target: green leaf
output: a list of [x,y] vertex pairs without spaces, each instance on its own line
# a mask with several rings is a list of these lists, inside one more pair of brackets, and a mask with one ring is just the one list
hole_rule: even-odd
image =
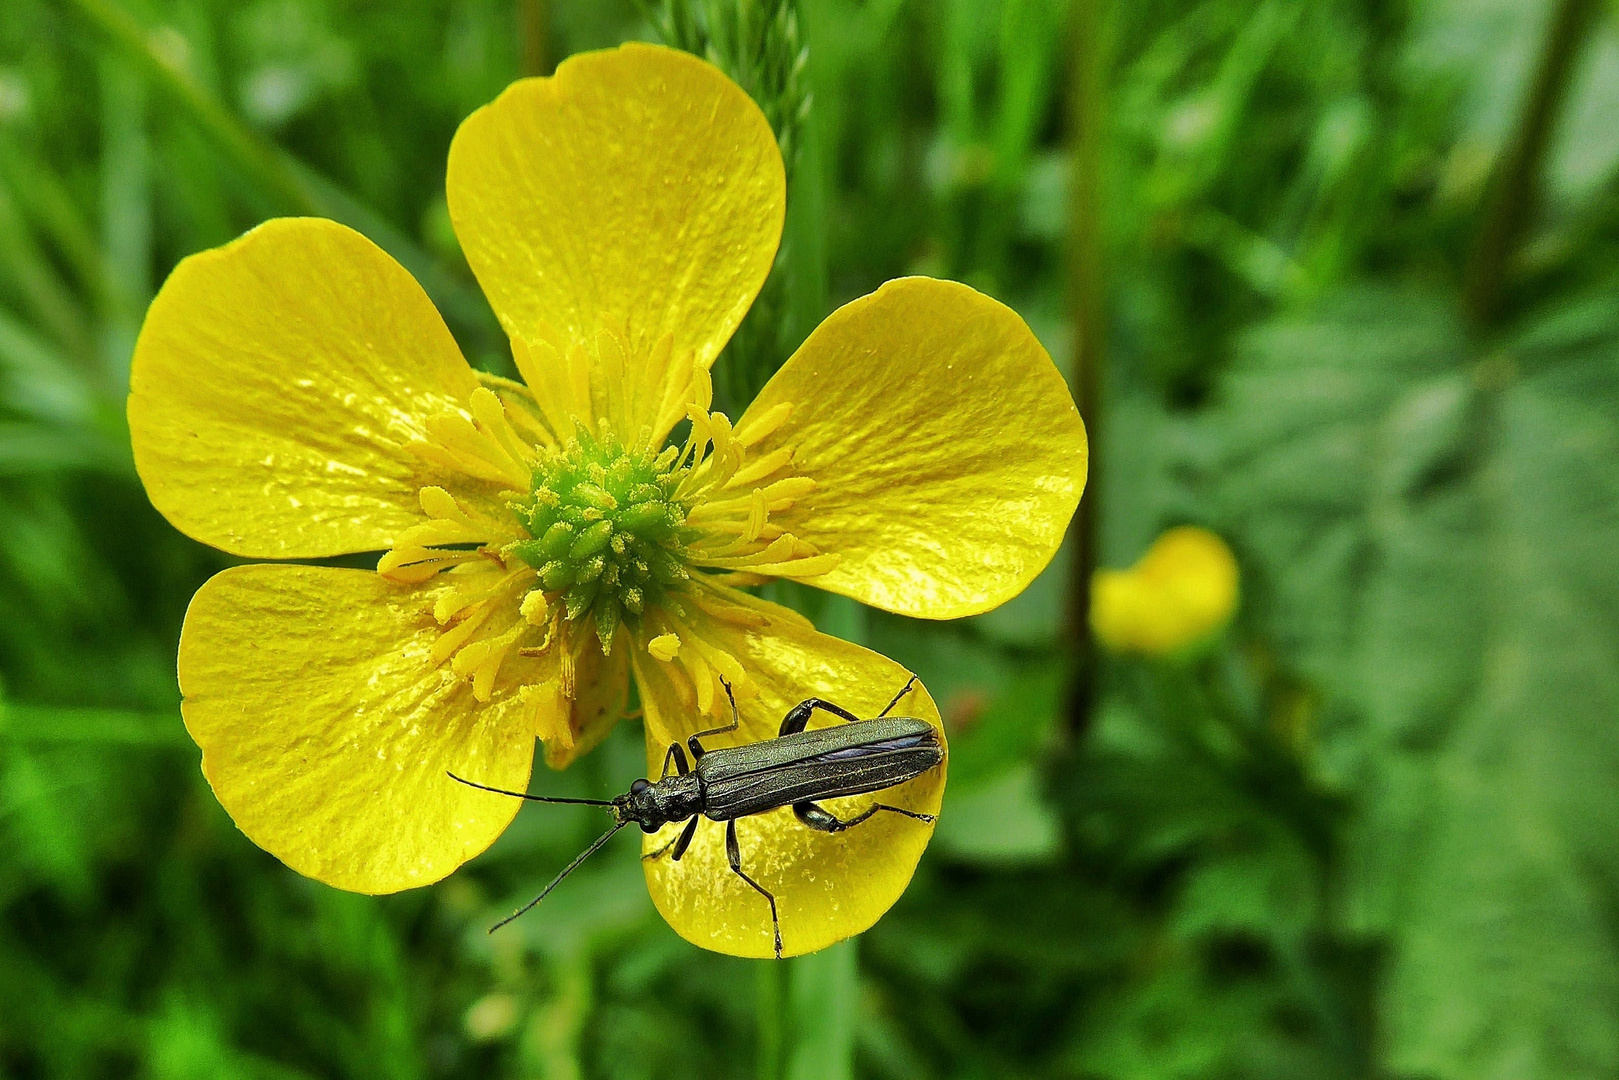
[[1035,768],[1026,765],[1003,772],[992,780],[961,789],[951,786],[934,841],[939,850],[958,860],[1001,866],[1051,862],[1061,853],[1062,841],[1059,819],[1043,798]]
[[1320,764],[1357,799],[1340,900],[1347,929],[1386,934],[1392,946],[1381,1008],[1388,1064],[1396,1073],[1440,1077],[1599,1077],[1619,1069],[1619,949],[1612,932],[1619,852],[1611,824],[1619,815],[1619,664],[1619,581],[1613,554],[1619,551],[1619,307],[1604,299],[1566,306],[1535,319],[1514,337],[1471,357],[1446,305],[1404,294],[1367,292],[1335,299],[1305,318],[1274,324],[1249,337],[1217,417],[1228,455],[1220,497],[1252,570],[1261,621],[1329,694],[1333,722],[1316,733]]

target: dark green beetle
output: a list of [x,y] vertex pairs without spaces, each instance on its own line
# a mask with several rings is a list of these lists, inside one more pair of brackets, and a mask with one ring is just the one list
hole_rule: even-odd
[[[534,907],[565,877],[623,827],[633,822],[650,834],[672,822],[690,820],[677,837],[642,859],[684,856],[701,817],[727,822],[726,849],[729,867],[770,903],[776,957],[782,954],[782,941],[775,897],[742,869],[736,819],[790,805],[805,826],[832,834],[848,829],[885,810],[931,824],[935,816],[877,802],[849,821],[840,819],[819,805],[817,800],[879,791],[920,776],[944,761],[944,751],[935,728],[923,719],[888,715],[917,682],[914,675],[876,718],[864,720],[837,705],[818,698],[804,699],[784,716],[777,737],[752,744],[712,750],[702,747],[701,739],[734,731],[741,725],[731,685],[722,680],[734,717],[729,725],[694,733],[686,741],[692,761],[678,742],[667,748],[660,780],[636,779],[627,792],[610,801],[536,796],[489,787],[449,774],[452,779],[479,789],[533,801],[597,805],[610,808],[617,823],[573,860],[536,898],[491,928],[492,932]],[[808,731],[805,727],[816,709],[846,720],[844,725]]]

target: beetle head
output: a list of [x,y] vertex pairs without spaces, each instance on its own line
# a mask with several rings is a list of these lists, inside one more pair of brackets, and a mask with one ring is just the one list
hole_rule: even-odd
[[613,799],[613,813],[620,823],[636,822],[644,832],[651,833],[661,828],[669,819],[664,815],[659,801],[655,796],[655,785],[643,778],[634,781],[631,785],[629,791]]

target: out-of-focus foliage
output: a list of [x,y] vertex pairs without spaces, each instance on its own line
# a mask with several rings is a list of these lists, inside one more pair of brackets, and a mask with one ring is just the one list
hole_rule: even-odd
[[[856,1074],[873,1077],[1596,1078],[1619,1072],[1619,403],[1619,35],[1611,6],[1585,0],[1147,0],[1104,7],[1100,179],[1108,407],[1093,480],[1108,564],[1128,567],[1167,526],[1197,522],[1229,540],[1242,568],[1243,611],[1216,646],[1182,662],[1115,660],[1095,712],[1077,725],[1065,713],[1065,559],[1005,609],[957,624],[929,625],[790,598],[920,672],[953,725],[950,791],[935,842],[905,899],[861,942],[852,1009]],[[130,463],[121,411],[129,350],[147,300],[175,261],[277,213],[324,213],[363,229],[419,275],[474,361],[504,370],[506,349],[456,247],[441,192],[445,154],[457,121],[535,63],[634,37],[670,36],[753,79],[794,158],[788,233],[778,274],[718,376],[721,395],[740,405],[827,307],[907,272],[959,277],[1013,305],[1069,364],[1067,88],[1076,75],[1057,0],[552,1],[6,0],[0,32],[0,1076],[710,1077],[776,1075],[783,1025],[830,1013],[815,984],[684,945],[652,913],[630,843],[613,845],[524,920],[491,939],[482,928],[564,865],[600,824],[586,808],[530,807],[490,853],[440,887],[374,900],[301,880],[241,837],[209,794],[177,716],[173,648],[189,594],[226,560],[176,535],[146,504]],[[1560,15],[1573,11],[1575,44],[1500,287],[1464,301]],[[537,788],[579,795],[618,791],[641,765],[637,734],[626,730],[567,773],[537,776]],[[787,1075],[826,1077],[794,1058]]]

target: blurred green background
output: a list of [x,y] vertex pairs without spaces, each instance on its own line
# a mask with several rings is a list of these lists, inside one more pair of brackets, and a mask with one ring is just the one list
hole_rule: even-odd
[[[1619,1076],[1619,4],[1595,0],[766,0],[352,0],[4,0],[0,7],[0,1077],[1192,1078],[1196,1077],[1589,1078]],[[652,912],[630,842],[615,844],[515,928],[490,938],[483,928],[577,853],[600,822],[574,807],[529,807],[493,850],[438,887],[374,900],[301,879],[241,836],[208,791],[178,716],[174,647],[190,593],[227,559],[176,534],[148,505],[132,468],[123,411],[130,347],[152,293],[174,262],[273,215],[321,213],[365,230],[419,276],[475,363],[502,371],[510,358],[450,232],[442,190],[447,146],[459,120],[521,74],[544,73],[566,54],[639,37],[706,51],[762,102],[792,162],[789,230],[777,273],[715,376],[723,402],[738,407],[829,308],[906,272],[961,278],[1020,310],[1083,394],[1098,438],[1085,516],[1054,568],[1003,610],[954,624],[925,624],[789,595],[828,625],[913,667],[940,701],[952,731],[951,780],[937,836],[904,899],[859,942],[781,966],[713,956],[681,942]],[[1223,534],[1242,564],[1243,609],[1222,639],[1189,658],[1094,658],[1080,630],[1088,568],[1129,565],[1164,527],[1191,521]],[[643,763],[634,722],[573,770],[535,780],[557,794],[619,791]]]

